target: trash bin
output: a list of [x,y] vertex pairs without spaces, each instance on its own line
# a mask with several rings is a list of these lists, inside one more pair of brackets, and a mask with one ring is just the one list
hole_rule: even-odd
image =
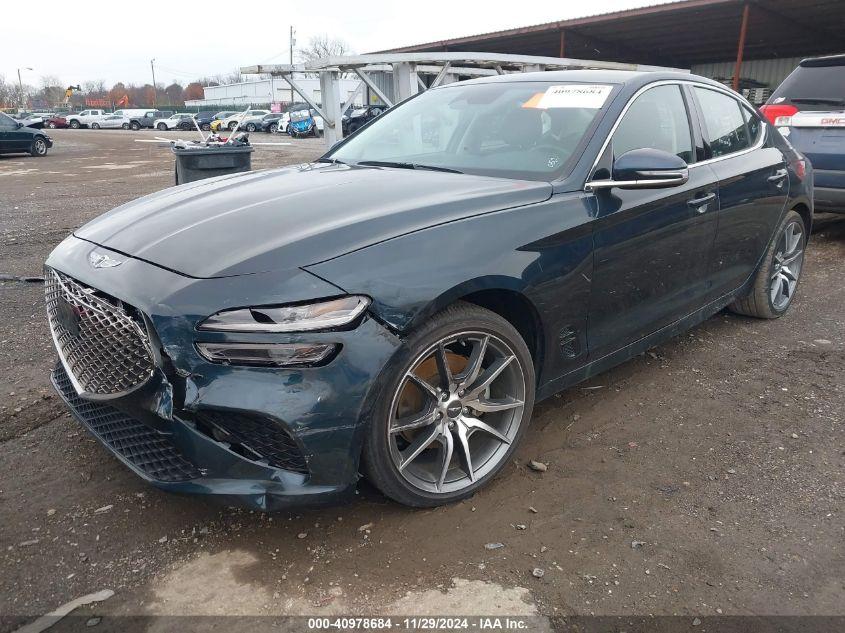
[[175,181],[177,185],[222,175],[251,171],[251,153],[255,150],[252,146],[245,144],[233,145],[199,145],[192,147],[172,147],[172,151],[175,156]]

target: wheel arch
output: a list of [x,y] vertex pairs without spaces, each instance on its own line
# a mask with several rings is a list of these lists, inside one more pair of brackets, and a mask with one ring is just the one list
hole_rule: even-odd
[[494,277],[470,280],[446,290],[414,314],[410,320],[403,324],[394,324],[400,332],[408,332],[418,327],[436,313],[457,302],[462,301],[490,310],[508,321],[522,336],[531,354],[535,367],[535,372],[539,377],[539,370],[542,366],[544,343],[542,321],[538,309],[525,293],[522,281],[511,277],[498,276]]
[[797,212],[801,216],[804,223],[808,241],[811,234],[813,221],[813,212],[810,206],[804,200],[800,200],[793,203],[790,209]]

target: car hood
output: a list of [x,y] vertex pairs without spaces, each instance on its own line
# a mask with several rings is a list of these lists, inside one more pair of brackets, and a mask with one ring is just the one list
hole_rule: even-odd
[[475,215],[543,201],[552,195],[550,183],[503,179],[441,172],[322,164],[311,164],[266,171],[226,176],[175,187],[132,201],[103,215],[75,231],[77,237],[195,278],[210,278],[293,268],[321,262],[403,234]]

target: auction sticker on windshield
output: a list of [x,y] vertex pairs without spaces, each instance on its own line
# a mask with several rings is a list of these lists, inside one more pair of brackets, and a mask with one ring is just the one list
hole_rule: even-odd
[[538,93],[524,103],[522,107],[543,109],[556,108],[586,108],[597,109],[603,106],[612,89],[611,85],[584,84],[552,85],[543,93]]

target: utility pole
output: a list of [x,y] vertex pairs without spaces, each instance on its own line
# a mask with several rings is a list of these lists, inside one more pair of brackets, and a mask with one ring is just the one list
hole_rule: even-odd
[[[25,110],[25,104],[24,95],[21,76],[21,68],[17,68],[17,72],[19,83],[19,92],[20,106],[21,110]],[[24,70],[32,70],[34,69],[25,66]]]
[[154,64],[155,58],[150,60],[152,74],[153,88],[153,101],[152,105],[156,107],[156,99],[157,93],[155,75]]
[[[289,62],[292,66],[294,62],[293,52],[295,43],[295,29],[293,25],[291,25],[290,28],[289,44],[290,52],[290,60]],[[289,104],[293,103],[294,99],[294,91],[291,86],[290,93],[290,99]],[[291,77],[293,76],[291,73]]]

